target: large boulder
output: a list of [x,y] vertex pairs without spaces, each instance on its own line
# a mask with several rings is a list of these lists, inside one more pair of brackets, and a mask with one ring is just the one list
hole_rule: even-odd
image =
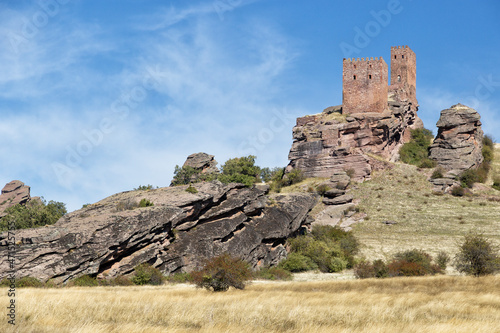
[[286,171],[290,172],[294,169],[300,169],[306,177],[328,177],[340,171],[352,170],[354,180],[361,181],[370,178],[372,170],[372,161],[376,161],[372,156],[376,155],[388,160],[397,160],[399,149],[410,137],[410,129],[420,128],[424,125],[417,115],[417,105],[407,102],[389,101],[387,111],[382,113],[370,113],[342,114],[342,106],[326,108],[322,113],[298,118],[297,123],[293,130],[293,143],[289,155],[290,162]]
[[1,192],[0,197],[0,217],[5,215],[4,211],[8,208],[14,206],[18,204],[26,204],[30,199],[30,187],[25,185],[24,183],[18,180],[13,180],[5,185]]
[[[197,193],[187,193],[187,185],[143,191],[131,191],[117,194],[64,216],[54,225],[33,229],[16,230],[16,277],[30,276],[43,280],[53,279],[55,283],[63,283],[73,278],[86,274],[96,275],[101,278],[111,278],[132,273],[135,266],[142,263],[150,263],[166,274],[191,271],[203,263],[205,259],[227,252],[246,260],[254,267],[276,264],[286,256],[285,240],[313,221],[305,218],[316,202],[315,196],[307,193],[267,196],[268,187],[263,186],[248,188],[240,184],[224,185],[217,181],[192,184]],[[8,254],[7,232],[0,235],[0,256],[7,258]],[[137,202],[144,198],[152,202],[155,206],[126,210],[122,209],[137,207]],[[9,271],[8,261],[0,262],[0,279],[6,277]]]
[[448,109],[441,111],[440,119],[437,123],[438,131],[437,135],[433,143],[430,147],[430,158],[436,161],[438,165],[447,170],[456,170],[457,173],[472,168],[476,168],[483,162],[482,150],[483,132],[481,128],[480,115],[476,110],[461,104],[457,104]]

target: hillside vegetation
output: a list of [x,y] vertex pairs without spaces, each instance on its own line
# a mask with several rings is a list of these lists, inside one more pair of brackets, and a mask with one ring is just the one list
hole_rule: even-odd
[[[420,171],[414,166],[399,163],[394,165],[392,169],[375,172],[371,180],[360,184],[355,184],[352,193],[356,199],[360,200],[359,209],[368,215],[364,220],[354,226],[353,233],[359,240],[361,244],[361,253],[369,259],[386,259],[396,252],[416,248],[422,249],[431,254],[436,254],[441,250],[445,251],[452,256],[457,252],[459,243],[467,232],[473,230],[482,233],[495,244],[500,244],[500,193],[482,184],[476,184],[471,195],[460,197],[456,197],[449,195],[441,195],[432,191],[432,185],[426,180],[432,171]],[[498,164],[498,154],[493,164],[494,169]]]
[[[382,332],[497,332],[500,319],[500,277],[486,277],[480,278],[439,276],[423,278],[401,278],[378,280],[372,279],[353,281],[307,282],[287,282],[255,284],[243,290],[230,289],[227,293],[215,293],[183,285],[178,286],[106,287],[85,288],[81,287],[50,289],[20,289],[17,294],[20,300],[16,328],[8,324],[6,320],[0,321],[0,332],[58,332],[101,333],[128,332],[132,333],[189,332]],[[1,304],[9,304],[5,292],[0,298]]]

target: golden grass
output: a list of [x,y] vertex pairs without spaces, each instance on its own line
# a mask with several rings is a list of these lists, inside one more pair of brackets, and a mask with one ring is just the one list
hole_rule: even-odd
[[[500,332],[500,277],[489,277],[479,278],[438,276],[440,277],[400,278],[380,280],[332,281],[322,282],[287,282],[249,285],[244,291],[234,290],[224,293],[213,293],[187,286],[66,288],[54,289],[19,289],[18,297],[17,329],[21,332],[76,332],[80,333],[141,332],[342,332]],[[0,332],[15,332],[4,319],[0,324]],[[0,304],[7,304],[7,297],[4,293],[0,298]]]
[[[500,244],[500,202],[488,200],[492,193],[498,192],[484,186],[484,191],[479,190],[471,197],[454,197],[450,195],[434,195],[426,174],[413,166],[402,164],[395,164],[393,170],[386,170],[374,173],[372,180],[356,185],[352,192],[355,198],[360,200],[359,208],[367,214],[368,218],[354,226],[353,231],[362,244],[362,254],[369,259],[389,259],[395,252],[415,248],[423,249],[432,254],[436,254],[441,250],[448,252],[452,257],[458,250],[457,245],[465,234],[471,230],[476,230],[482,233],[495,244]],[[384,221],[398,222],[394,225],[385,225]]]

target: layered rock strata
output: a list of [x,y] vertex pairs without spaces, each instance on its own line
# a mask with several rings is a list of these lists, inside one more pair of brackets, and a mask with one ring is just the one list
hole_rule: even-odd
[[[51,279],[56,283],[63,283],[71,279],[85,274],[96,275],[100,278],[110,278],[131,273],[136,265],[147,262],[167,274],[193,270],[206,259],[225,252],[248,261],[253,267],[276,264],[286,256],[285,240],[311,222],[306,216],[318,200],[315,196],[308,193],[267,196],[268,186],[245,187],[240,184],[224,185],[218,181],[193,184],[198,193],[186,193],[187,186],[170,187],[146,191],[133,191],[117,194],[64,216],[54,225],[41,228],[16,231],[16,277],[31,276],[44,281]],[[0,235],[0,255],[7,259],[7,232]],[[143,198],[150,200],[155,206],[122,211],[123,207],[134,207]],[[10,270],[7,261],[1,261],[0,266],[0,278],[4,278]]]
[[25,204],[31,199],[30,194],[30,187],[25,185],[24,183],[18,180],[13,180],[5,185],[1,192],[0,199],[0,218],[5,215],[4,211],[8,208],[14,206],[18,204]]
[[437,123],[438,131],[436,138],[430,148],[430,158],[436,161],[438,165],[446,170],[454,170],[456,174],[471,168],[477,168],[483,162],[482,149],[483,132],[481,128],[480,115],[476,110],[461,104],[457,104],[448,109],[441,111],[440,119]]
[[373,154],[389,160],[397,160],[399,148],[410,139],[410,129],[423,128],[423,123],[417,115],[417,106],[407,101],[388,101],[388,107],[383,113],[366,113],[342,114],[342,106],[328,108],[319,114],[298,118],[297,123],[293,130],[293,143],[289,155],[290,162],[287,168],[287,173],[296,168],[303,171],[305,177],[329,177],[335,173],[352,169],[354,179],[360,181],[367,179],[371,176],[372,167],[370,162]]

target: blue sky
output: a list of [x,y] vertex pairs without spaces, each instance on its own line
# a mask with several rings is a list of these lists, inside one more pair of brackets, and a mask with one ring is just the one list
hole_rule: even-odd
[[233,157],[255,154],[260,166],[285,166],[292,141],[291,135],[296,117],[320,112],[326,107],[342,103],[342,58],[383,56],[389,64],[390,46],[409,45],[417,56],[417,96],[420,105],[419,114],[426,127],[434,131],[441,110],[459,102],[475,108],[482,115],[483,129],[498,139],[500,94],[500,1],[442,1],[390,0],[386,1],[200,0],[193,1],[117,0],[46,0],[42,1],[0,0],[0,185],[17,178],[33,188],[31,194],[66,203],[70,211],[118,192],[147,184],[168,187],[176,164],[181,165],[189,154],[202,151],[215,155],[220,164]]

